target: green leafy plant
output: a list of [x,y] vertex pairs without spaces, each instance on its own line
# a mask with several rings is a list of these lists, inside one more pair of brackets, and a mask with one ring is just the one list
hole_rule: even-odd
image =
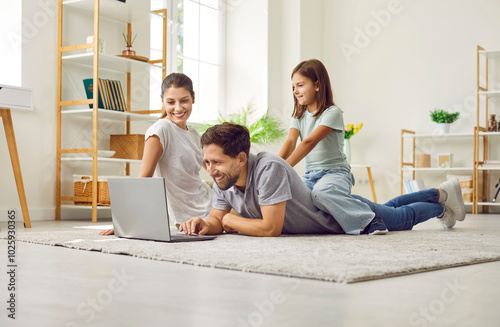
[[226,117],[220,115],[217,121],[211,123],[199,125],[197,128],[200,133],[204,133],[207,129],[215,124],[220,124],[224,122],[229,122],[242,125],[248,128],[250,135],[250,140],[252,143],[265,144],[273,143],[281,139],[285,136],[287,131],[282,126],[280,121],[274,118],[269,115],[269,110],[267,110],[265,114],[256,121],[252,121],[251,118],[255,111],[252,104],[250,102],[247,106],[242,108],[241,112],[229,115]]
[[451,113],[442,109],[437,109],[437,108],[432,111],[430,111],[430,116],[432,121],[438,123],[452,123],[456,121],[459,117],[460,113],[459,112]]

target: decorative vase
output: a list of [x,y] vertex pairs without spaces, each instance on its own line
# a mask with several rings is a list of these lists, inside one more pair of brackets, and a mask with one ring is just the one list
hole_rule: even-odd
[[445,134],[449,133],[449,131],[451,123],[439,123],[440,134]]
[[122,56],[136,56],[136,52],[133,50],[131,50],[131,46],[127,45],[125,50],[122,51]]
[[349,165],[351,162],[351,148],[350,139],[344,139],[344,146],[343,150],[345,155],[346,155],[346,159]]

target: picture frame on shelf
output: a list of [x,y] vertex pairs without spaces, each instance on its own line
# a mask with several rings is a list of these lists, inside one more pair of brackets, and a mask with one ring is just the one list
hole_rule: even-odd
[[441,168],[451,168],[452,154],[448,153],[445,154],[439,154],[437,155],[438,163],[438,167]]

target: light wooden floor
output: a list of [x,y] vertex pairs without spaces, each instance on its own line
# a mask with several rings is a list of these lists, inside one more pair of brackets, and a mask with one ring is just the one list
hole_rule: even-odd
[[[102,253],[31,244],[19,242],[17,251],[18,271],[16,278],[17,290],[16,321],[7,318],[7,291],[8,277],[6,273],[0,274],[1,305],[0,326],[65,326],[232,326],[236,327],[279,326],[498,326],[500,322],[500,262],[467,266],[353,284],[342,284],[296,279],[191,266]],[[500,215],[468,215],[465,222],[456,224],[460,228],[500,233]],[[30,232],[45,230],[68,230],[74,226],[91,225],[88,221],[34,222]],[[7,241],[0,240],[0,260],[7,271]],[[439,229],[437,222],[433,220],[420,225],[417,229]],[[0,223],[4,232],[7,223]],[[107,221],[97,224],[111,224]]]

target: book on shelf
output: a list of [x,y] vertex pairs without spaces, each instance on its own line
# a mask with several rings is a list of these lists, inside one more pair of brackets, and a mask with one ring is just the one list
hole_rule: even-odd
[[127,107],[123,92],[120,81],[114,81],[116,84],[118,91],[119,98],[118,96],[118,98],[120,102],[122,107],[122,111],[127,111]]
[[103,80],[99,79],[98,83],[99,87],[99,97],[102,98],[103,106],[102,108],[105,109],[110,108],[110,105],[109,98],[106,92],[105,91],[105,85]]
[[[124,98],[123,92],[120,81],[104,79],[99,79],[98,84],[99,89],[98,108],[119,111],[126,111],[126,104]],[[93,83],[93,79],[91,78],[89,79],[84,79],[83,81],[87,98],[88,99],[93,99],[94,89]],[[93,104],[88,104],[91,109],[93,108]]]
[[120,81],[115,81],[110,81],[113,83],[115,91],[115,93],[118,105],[120,109],[120,111],[127,111],[126,107],[126,103],[121,85]]
[[407,194],[412,193],[426,189],[425,188],[425,186],[422,180],[405,180],[404,183],[405,193]]
[[111,93],[109,80],[103,80],[105,89],[104,88],[104,93],[105,91],[108,98],[109,106],[109,107],[104,109],[118,110],[118,109],[115,104],[113,97],[113,94]]
[[107,80],[106,79],[107,86],[109,90],[109,92],[111,96],[112,107],[114,108],[118,108],[115,110],[120,110],[121,112],[121,109],[118,103],[118,100],[116,92],[114,88],[114,84],[113,81]]
[[[83,81],[87,99],[93,99],[93,79],[84,79]],[[100,97],[99,95],[98,103],[98,107],[100,108],[104,108],[104,106],[101,95]],[[94,108],[93,107],[93,104],[89,104],[90,109]]]
[[500,160],[496,160],[486,159],[488,160],[484,160],[483,165],[498,166],[500,166]]

